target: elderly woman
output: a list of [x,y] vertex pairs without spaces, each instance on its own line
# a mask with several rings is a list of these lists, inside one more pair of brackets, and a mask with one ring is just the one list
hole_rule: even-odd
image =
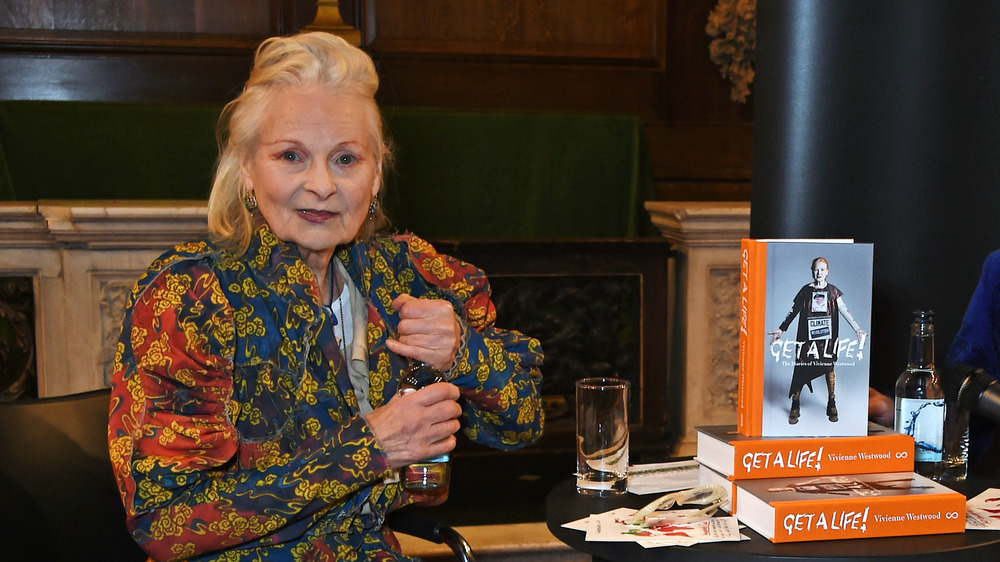
[[[263,42],[243,93],[225,108],[220,120],[220,159],[209,202],[209,237],[179,246],[157,259],[132,291],[117,349],[109,430],[110,451],[133,538],[156,560],[404,560],[390,531],[381,527],[387,512],[421,498],[406,491],[396,476],[400,467],[453,450],[460,427],[471,440],[505,450],[532,444],[541,436],[543,419],[538,390],[542,357],[538,340],[494,327],[495,313],[484,273],[467,264],[440,254],[419,237],[376,235],[385,221],[378,201],[388,154],[374,95],[379,83],[370,57],[332,34],[311,33]],[[428,365],[446,380],[399,396],[401,377],[415,365]]]
[[828,282],[829,262],[825,257],[818,257],[811,261],[812,282],[803,286],[794,297],[792,306],[779,328],[772,332],[770,343],[774,344],[790,326],[795,317],[799,317],[796,339],[799,345],[788,396],[791,400],[788,419],[790,425],[798,424],[800,416],[800,398],[803,388],[807,386],[812,392],[812,380],[824,376],[828,392],[828,398],[826,414],[830,422],[838,422],[839,416],[835,399],[836,374],[835,367],[838,358],[839,324],[839,312],[857,334],[863,348],[867,333],[859,325],[848,309],[841,290]]

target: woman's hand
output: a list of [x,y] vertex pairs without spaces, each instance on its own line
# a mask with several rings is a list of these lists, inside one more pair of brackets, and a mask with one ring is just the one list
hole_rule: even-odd
[[865,330],[860,329],[856,332],[859,338],[859,348],[863,350],[865,346],[868,335]]
[[868,411],[870,420],[883,426],[889,427],[893,427],[895,410],[895,403],[893,398],[883,394],[869,386],[869,404]]
[[771,337],[770,344],[772,344],[779,340],[783,333],[782,329],[778,329],[773,332],[768,333]]
[[398,354],[430,365],[436,369],[444,372],[451,369],[455,360],[455,354],[461,343],[461,327],[450,301],[439,299],[420,299],[404,293],[391,302],[393,309],[399,312],[398,339],[388,339],[387,344],[390,350]]
[[461,408],[457,401],[460,395],[458,388],[450,383],[442,382],[433,384],[406,395],[397,395],[384,405],[376,409],[365,417],[379,444],[386,454],[390,467],[399,468],[427,458],[435,457],[450,452],[456,445],[455,433],[460,429]]

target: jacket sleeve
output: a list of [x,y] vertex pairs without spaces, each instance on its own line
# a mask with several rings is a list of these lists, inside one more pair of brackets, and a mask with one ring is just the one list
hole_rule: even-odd
[[[1000,251],[995,251],[985,259],[980,278],[971,298],[958,333],[950,345],[946,363],[966,363],[982,369],[996,377],[1000,375]],[[993,421],[974,414],[970,420],[970,442],[969,451],[970,463],[975,464],[996,439],[997,427]]]
[[804,289],[800,289],[793,300],[793,304],[779,328],[782,332],[786,332],[794,318],[801,312],[804,299],[802,293]]
[[985,261],[978,284],[971,298],[958,333],[951,343],[947,357],[947,363],[963,362],[982,368],[996,376],[1000,373],[1000,312],[1000,250],[990,254]]
[[315,418],[297,419],[291,429],[299,446],[284,451],[276,441],[242,444],[234,422],[241,414],[241,403],[233,397],[232,361],[237,331],[233,310],[217,278],[208,267],[188,261],[166,269],[140,282],[127,309],[116,354],[109,428],[110,453],[132,536],[156,560],[173,560],[256,541],[261,545],[299,537],[312,519],[379,478],[387,469],[383,455],[370,454],[376,447],[374,436],[360,415],[337,424]]
[[463,396],[463,431],[473,441],[499,449],[512,450],[537,442],[543,431],[544,415],[540,395],[541,373],[543,354],[540,342],[519,332],[495,327],[496,309],[490,297],[490,287],[484,272],[469,264],[437,252],[429,243],[411,236],[407,242],[412,263],[429,292],[441,291],[454,305],[463,329],[463,343],[457,354],[455,365],[450,373],[452,383],[460,388]]

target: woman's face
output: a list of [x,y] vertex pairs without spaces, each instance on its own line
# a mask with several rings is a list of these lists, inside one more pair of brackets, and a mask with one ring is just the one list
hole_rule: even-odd
[[337,246],[352,242],[366,218],[370,204],[380,188],[381,165],[369,116],[371,102],[356,94],[333,94],[317,86],[293,86],[277,90],[258,132],[258,145],[242,164],[243,177],[247,188],[255,194],[260,211],[278,238],[296,244],[309,263],[310,254],[316,254],[328,260]]
[[828,265],[823,261],[817,261],[814,266],[812,271],[814,280],[818,283],[822,283],[825,282],[828,274]]

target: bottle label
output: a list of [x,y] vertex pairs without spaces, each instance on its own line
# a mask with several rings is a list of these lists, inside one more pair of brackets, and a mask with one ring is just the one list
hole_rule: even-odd
[[901,398],[897,403],[895,423],[897,432],[912,436],[915,442],[915,462],[942,462],[943,446],[943,437],[945,413],[945,403],[943,399],[936,400]]

